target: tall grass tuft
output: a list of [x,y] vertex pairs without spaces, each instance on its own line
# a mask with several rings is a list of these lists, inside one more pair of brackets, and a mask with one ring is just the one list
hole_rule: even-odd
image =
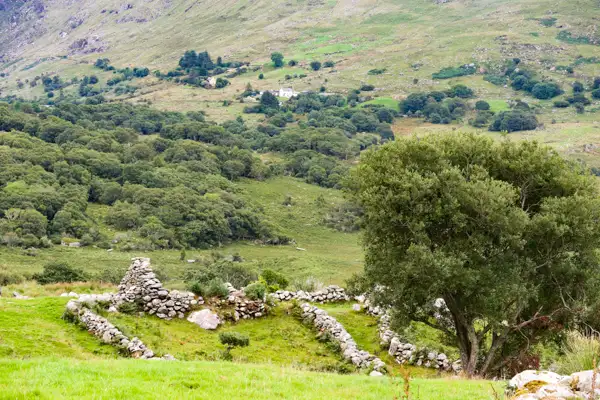
[[583,334],[576,331],[572,331],[567,334],[567,338],[565,344],[565,355],[558,360],[558,372],[564,374],[569,374],[581,371],[594,369],[595,365],[595,361],[600,353],[600,336],[597,334]]

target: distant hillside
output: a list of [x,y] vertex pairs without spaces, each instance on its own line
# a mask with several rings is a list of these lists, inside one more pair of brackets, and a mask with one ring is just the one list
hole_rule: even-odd
[[[266,62],[272,50],[282,51],[286,57],[302,61],[331,59],[336,62],[336,71],[326,78],[335,85],[346,88],[369,79],[385,92],[410,91],[417,77],[422,85],[431,83],[431,74],[441,68],[472,62],[482,63],[507,57],[519,57],[528,62],[554,64],[568,61],[579,55],[591,55],[598,40],[597,23],[593,18],[599,7],[596,0],[582,0],[573,2],[497,0],[472,1],[460,0],[441,1],[431,0],[298,0],[294,1],[134,0],[125,1],[107,0],[53,0],[2,0],[0,20],[0,55],[5,63],[0,70],[22,79],[46,72],[74,71],[99,57],[108,57],[116,66],[143,65],[152,69],[173,67],[184,51],[189,49],[204,50],[224,58],[260,63]],[[373,77],[366,73],[373,68],[385,68],[385,74]],[[297,86],[310,86],[311,82],[292,82]],[[563,30],[562,40],[556,39]]]

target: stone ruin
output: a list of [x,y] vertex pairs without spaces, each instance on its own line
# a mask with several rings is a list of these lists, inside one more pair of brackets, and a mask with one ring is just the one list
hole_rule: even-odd
[[108,304],[111,300],[112,294],[103,294],[101,295],[82,295],[75,299],[70,300],[66,307],[65,314],[65,318],[81,323],[92,334],[97,337],[103,342],[112,345],[125,352],[129,357],[143,359],[155,359],[174,360],[173,356],[156,357],[153,351],[146,346],[141,340],[136,337],[132,339],[128,337],[106,319],[98,315],[90,310],[97,305]]
[[[452,362],[446,354],[438,352],[434,350],[425,348],[419,348],[413,344],[409,343],[390,328],[391,324],[391,319],[389,313],[385,310],[379,307],[371,305],[369,299],[364,295],[356,297],[356,300],[363,305],[367,314],[372,315],[378,318],[378,330],[382,345],[388,347],[388,353],[400,364],[406,364],[438,369],[444,371],[452,371],[458,374],[462,369],[460,360]],[[362,310],[360,306],[354,310]]]
[[335,285],[330,285],[321,290],[311,293],[300,290],[301,291],[294,292],[282,290],[281,289],[270,295],[274,298],[281,301],[289,301],[295,299],[315,303],[342,302],[348,301],[351,299],[345,294],[345,289]]
[[121,282],[118,288],[118,293],[112,297],[112,306],[110,311],[117,311],[124,303],[130,303],[138,305],[145,311],[162,319],[169,320],[176,317],[182,319],[192,306],[203,303],[202,297],[197,301],[192,293],[183,293],[175,290],[171,291],[163,287],[161,282],[152,271],[149,258],[134,258],[130,267]]
[[347,360],[360,369],[368,369],[372,370],[372,375],[380,375],[386,372],[386,365],[382,360],[366,351],[360,350],[352,337],[336,319],[328,315],[326,311],[320,309],[307,303],[300,305],[302,311],[301,315],[304,321],[312,324],[322,333],[327,332],[333,340],[339,344],[343,358]]
[[237,322],[241,319],[253,319],[262,317],[267,315],[267,309],[263,300],[252,300],[246,297],[244,290],[238,290],[229,283],[225,283],[229,292],[229,295],[227,299],[222,301],[222,304],[234,305],[234,310],[232,314],[226,316]]

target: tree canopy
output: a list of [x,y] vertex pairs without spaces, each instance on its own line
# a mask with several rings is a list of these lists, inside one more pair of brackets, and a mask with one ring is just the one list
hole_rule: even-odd
[[[353,191],[364,212],[365,276],[380,304],[392,307],[397,325],[413,320],[421,321],[442,331],[459,346],[464,371],[469,375],[494,373],[557,328],[571,323],[577,313],[593,303],[597,289],[593,287],[600,277],[597,250],[600,244],[600,202],[597,188],[588,172],[565,161],[552,150],[535,142],[498,142],[473,134],[449,134],[408,139],[384,145],[377,151],[368,151],[353,174]],[[443,299],[444,307],[435,308],[436,299]]]

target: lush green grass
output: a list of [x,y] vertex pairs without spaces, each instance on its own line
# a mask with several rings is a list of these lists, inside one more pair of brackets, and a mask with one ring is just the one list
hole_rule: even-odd
[[249,347],[232,350],[234,361],[291,366],[300,366],[307,369],[334,371],[341,360],[340,356],[324,344],[316,340],[315,332],[289,314],[285,304],[274,310],[272,315],[254,320],[242,320],[235,324],[227,324],[214,331],[207,331],[185,320],[162,321],[154,317],[144,317],[119,314],[107,315],[107,318],[128,335],[136,335],[158,354],[171,354],[182,360],[220,360],[224,347],[219,342],[219,333],[233,331],[248,335],[250,339]]
[[[398,373],[400,367],[395,361],[381,345],[378,333],[377,319],[362,312],[353,311],[351,307],[351,303],[337,303],[335,304],[329,304],[317,305],[322,309],[326,310],[329,314],[337,319],[352,336],[360,347],[379,357],[383,360]],[[457,349],[450,346],[441,346],[442,339],[440,333],[434,329],[419,323],[413,323],[410,328],[406,330],[406,336],[410,336],[410,342],[420,347],[426,347],[444,352],[451,357],[457,357],[458,353]],[[439,372],[431,369],[415,367],[408,367],[414,376],[437,376]]]
[[[341,399],[372,400],[392,399],[399,394],[401,382],[393,382],[386,378],[375,378],[364,376],[314,373],[273,366],[250,365],[222,362],[167,362],[128,360],[110,361],[82,361],[45,359],[25,361],[0,361],[0,399],[111,399],[149,399],[256,400],[286,399],[301,400]],[[501,393],[503,384],[486,381],[414,379],[411,383],[412,390],[419,400],[493,400],[493,389]]]
[[[312,276],[316,277],[324,282],[341,284],[353,273],[361,269],[363,257],[358,234],[341,233],[325,226],[323,222],[326,213],[335,205],[343,201],[342,193],[336,190],[320,188],[290,177],[278,177],[264,182],[244,181],[238,185],[244,190],[243,196],[264,210],[265,219],[286,235],[296,240],[296,245],[276,246],[267,246],[249,242],[233,244],[216,250],[225,255],[239,253],[249,268],[259,269],[267,267],[281,271],[294,280]],[[56,246],[49,249],[40,249],[35,257],[26,255],[21,249],[0,247],[0,270],[25,275],[41,271],[43,265],[53,261],[63,261],[94,274],[106,269],[126,269],[132,257],[141,256],[151,257],[154,268],[171,278],[171,284],[180,287],[180,276],[190,265],[179,260],[180,254],[179,250],[122,252],[91,248],[72,248]],[[110,235],[115,235],[101,220],[106,207],[92,206],[88,212],[96,219],[100,228]],[[197,251],[189,250],[185,259],[196,259],[208,255],[211,251]],[[282,204],[287,195],[292,196],[292,205],[288,207]],[[29,286],[23,288],[35,289]]]
[[[61,319],[67,300],[63,298],[47,298],[27,300],[19,300],[0,298],[0,358],[6,357],[23,359],[35,357],[62,357],[88,359],[103,357],[116,357],[117,353],[113,347],[101,344],[96,338],[80,328]],[[0,389],[0,398],[4,392]]]
[[399,111],[399,101],[392,99],[394,98],[384,97],[380,97],[360,104],[360,108],[371,104],[378,105],[382,105],[389,108],[394,110]]

